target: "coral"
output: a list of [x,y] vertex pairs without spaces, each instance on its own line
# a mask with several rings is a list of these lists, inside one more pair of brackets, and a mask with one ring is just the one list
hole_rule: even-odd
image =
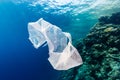
[[103,31],[105,32],[109,32],[113,31],[113,27],[108,27],[110,28],[107,28]]
[[112,16],[103,16],[98,19],[101,24],[111,24],[109,23],[116,24],[120,24],[120,12],[116,12],[118,13],[113,13]]
[[[118,23],[118,21],[120,18],[120,13],[115,13],[111,15],[113,16],[105,17],[101,17],[99,22],[94,26],[91,29],[88,35],[84,38],[82,42],[81,41],[76,44],[76,47],[81,54],[81,55],[83,59],[83,65],[77,67],[72,69],[69,71],[65,71],[60,78],[60,80],[120,80],[120,24],[119,26],[120,20]],[[101,24],[102,20],[104,23]],[[62,78],[64,75],[64,79]],[[71,78],[69,77],[72,76]]]

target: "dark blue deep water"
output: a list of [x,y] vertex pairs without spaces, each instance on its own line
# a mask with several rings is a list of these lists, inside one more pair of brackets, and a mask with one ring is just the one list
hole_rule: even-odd
[[[57,80],[57,79],[59,76],[60,71],[54,70],[50,64],[47,59],[49,57],[48,52],[48,47],[40,47],[39,49],[35,49],[31,43],[28,39],[29,35],[28,34],[27,26],[28,22],[34,22],[38,20],[40,18],[42,18],[51,23],[60,27],[63,31],[70,32],[73,38],[73,41],[84,37],[88,33],[90,28],[96,23],[98,17],[101,15],[97,14],[99,10],[95,11],[94,10],[92,5],[91,10],[91,12],[86,10],[88,9],[89,11],[89,4],[87,9],[81,11],[85,11],[79,14],[75,15],[70,14],[71,12],[75,13],[75,11],[74,10],[78,7],[70,6],[75,9],[70,11],[65,8],[64,9],[68,11],[68,12],[61,14],[61,12],[58,12],[60,14],[54,14],[51,12],[55,12],[58,10],[60,11],[60,10],[59,6],[57,9],[51,9],[48,11],[44,11],[43,7],[48,6],[46,3],[44,6],[35,5],[37,6],[33,6],[27,5],[30,3],[25,1],[25,2],[18,3],[14,3],[19,0],[8,1],[10,0],[0,0],[0,80]],[[85,4],[80,6],[85,6],[85,9],[87,5],[88,4]],[[70,5],[65,5],[61,7],[66,7]],[[90,0],[83,0],[86,1],[92,1]],[[19,1],[23,1],[25,0],[21,0]],[[64,11],[64,10],[62,11],[63,13]],[[95,12],[96,12],[96,16],[95,13]],[[67,0],[69,1],[71,0]]]
[[8,2],[1,2],[0,5],[0,80],[55,80],[58,73],[58,71],[54,70],[51,66],[47,59],[48,57],[48,47],[40,48],[36,50],[28,39],[29,34],[28,36],[27,26],[28,22],[35,21],[39,19],[40,17],[44,17],[46,15],[40,16],[42,15],[37,15],[26,8],[25,5],[20,5],[18,6],[12,3]]

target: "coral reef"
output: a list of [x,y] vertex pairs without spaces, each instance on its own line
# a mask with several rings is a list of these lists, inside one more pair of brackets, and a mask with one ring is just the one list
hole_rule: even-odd
[[83,59],[83,65],[76,67],[67,71],[63,71],[61,75],[60,80],[120,80],[120,12],[112,14],[112,16],[106,16],[99,18],[99,22],[93,27],[91,29],[88,35],[84,38],[82,42],[77,42],[76,47],[79,51],[80,52]]
[[112,24],[110,23],[115,24],[120,24],[120,12],[116,12],[118,13],[113,13],[112,16],[103,16],[98,19],[101,24]]

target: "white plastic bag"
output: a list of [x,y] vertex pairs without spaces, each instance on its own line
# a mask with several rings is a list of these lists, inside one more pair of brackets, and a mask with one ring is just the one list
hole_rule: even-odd
[[47,42],[49,49],[49,57],[48,59],[51,64],[52,65],[54,69],[59,70],[67,70],[71,68],[79,65],[82,64],[82,59],[78,52],[75,48],[76,47],[72,46],[71,35],[69,33],[63,32],[62,31],[60,28],[46,21],[41,18],[42,19],[40,19],[36,22],[32,22],[28,24],[29,40],[31,41],[35,48],[37,48],[41,46],[46,42]]

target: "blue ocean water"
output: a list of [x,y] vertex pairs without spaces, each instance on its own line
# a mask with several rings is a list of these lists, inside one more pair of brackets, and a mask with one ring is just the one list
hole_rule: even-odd
[[3,2],[5,3],[0,3],[0,40],[0,80],[52,80],[56,79],[57,73],[59,71],[54,70],[50,64],[47,59],[48,57],[48,47],[40,48],[36,50],[32,45],[30,41],[28,39],[28,33],[27,26],[28,22],[33,21],[35,21],[41,17],[42,16],[37,16],[33,13],[29,11],[26,10],[28,9],[25,9],[24,5],[20,6],[19,7],[9,2]]
[[[57,77],[59,77],[59,72],[61,71],[54,70],[50,64],[47,59],[49,57],[48,52],[48,47],[42,47],[38,49],[35,49],[32,45],[28,38],[29,37],[27,27],[28,22],[34,22],[38,20],[39,18],[43,18],[51,23],[60,27],[63,31],[70,32],[73,38],[73,40],[78,40],[76,39],[82,38],[88,33],[90,28],[96,23],[97,19],[99,16],[94,14],[94,12],[89,13],[91,11],[88,11],[87,10],[79,14],[75,15],[70,14],[71,11],[68,10],[68,12],[61,14],[55,14],[51,13],[56,11],[56,9],[49,9],[49,11],[46,11],[43,9],[45,6],[40,7],[42,6],[36,5],[35,7],[33,6],[28,5],[28,4],[29,3],[25,2],[17,4],[16,5],[13,1],[9,1],[5,0],[6,1],[0,1],[0,80],[57,80]],[[74,10],[78,7],[75,7],[71,6],[75,9],[72,10]],[[61,7],[66,7],[67,5],[63,6]],[[87,6],[85,5],[84,5],[85,7]],[[23,0],[19,0],[21,1]]]

